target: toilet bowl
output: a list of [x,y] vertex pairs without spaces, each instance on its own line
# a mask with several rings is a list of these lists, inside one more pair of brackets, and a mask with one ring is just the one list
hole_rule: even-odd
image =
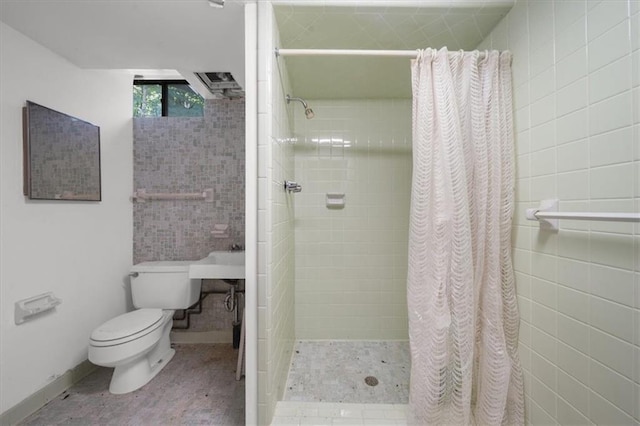
[[173,322],[174,309],[186,309],[198,301],[201,284],[200,280],[189,280],[188,275],[188,262],[146,262],[135,266],[132,270],[131,286],[134,305],[140,309],[115,317],[93,330],[89,342],[89,360],[96,365],[115,368],[109,388],[110,393],[119,394],[131,392],[145,385],[156,376],[173,357],[176,351],[170,347],[170,333]]
[[169,336],[172,325],[173,310],[149,309],[140,309],[119,316],[111,320],[94,330],[90,338],[89,359],[94,364],[106,367],[115,367],[109,389],[110,393],[117,394],[127,393],[140,388],[150,381],[174,356],[175,350],[171,348]]

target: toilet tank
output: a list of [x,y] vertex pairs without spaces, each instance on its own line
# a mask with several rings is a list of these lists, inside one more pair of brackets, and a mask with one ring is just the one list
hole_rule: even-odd
[[153,261],[151,262],[144,262],[134,265],[131,270],[131,290],[133,303],[136,308],[184,309],[196,303],[200,297],[201,279],[189,279],[189,266],[192,261]]

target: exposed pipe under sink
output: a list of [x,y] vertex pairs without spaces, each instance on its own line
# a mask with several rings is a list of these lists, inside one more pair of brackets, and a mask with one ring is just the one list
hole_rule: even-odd
[[[198,302],[186,309],[177,312],[176,313],[173,318],[176,321],[186,321],[186,323],[178,324],[174,324],[172,329],[185,330],[190,328],[190,316],[196,314],[202,314],[202,301],[210,294],[228,294],[224,301],[225,309],[230,312],[234,312],[234,319],[233,323],[234,327],[234,343],[236,339],[236,333],[235,329],[239,321],[239,316],[237,298],[237,294],[244,294],[244,280],[237,279],[235,280],[230,279],[228,280],[221,280],[230,285],[230,288],[223,289],[214,284],[214,288],[205,290],[205,285],[201,286],[200,296]],[[232,292],[234,301],[230,310],[226,299],[230,292]]]

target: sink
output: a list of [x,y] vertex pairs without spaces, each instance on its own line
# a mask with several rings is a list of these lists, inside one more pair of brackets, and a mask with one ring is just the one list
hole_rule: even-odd
[[189,279],[245,279],[245,255],[244,251],[214,251],[204,258],[190,264],[189,269]]

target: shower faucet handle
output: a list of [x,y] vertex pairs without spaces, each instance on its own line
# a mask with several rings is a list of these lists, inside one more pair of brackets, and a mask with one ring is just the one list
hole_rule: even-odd
[[284,183],[284,189],[289,192],[301,192],[302,190],[302,186],[296,182],[292,181],[289,181],[285,180]]

